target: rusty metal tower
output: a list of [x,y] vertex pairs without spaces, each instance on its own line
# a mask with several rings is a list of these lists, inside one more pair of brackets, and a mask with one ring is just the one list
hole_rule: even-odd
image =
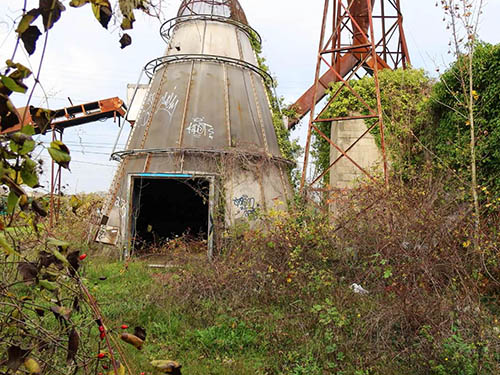
[[[310,116],[301,184],[302,192],[308,184],[310,189],[315,190],[314,185],[324,177],[339,160],[346,158],[368,177],[373,179],[369,172],[359,164],[349,155],[349,151],[376,126],[379,125],[384,169],[385,183],[388,184],[387,160],[385,147],[383,119],[378,74],[381,69],[395,69],[401,67],[406,68],[410,63],[403,27],[403,19],[399,0],[325,0],[314,83],[297,101],[292,107],[296,109],[298,117],[288,124],[291,129],[309,112]],[[372,118],[379,119],[364,132],[348,147],[343,149],[334,142],[329,135],[323,133],[316,125],[320,122],[331,122],[334,127],[336,122]],[[339,153],[338,157],[310,183],[306,182],[310,153],[311,139],[313,135],[321,136]],[[331,103],[335,101],[343,90],[349,90],[359,101],[363,108],[368,111],[368,115],[355,115],[339,118],[324,118],[324,114]],[[369,74],[374,77],[377,106],[372,108],[349,83],[353,79],[358,78],[364,74]],[[317,112],[317,105],[326,96],[332,82],[341,83],[321,110]]]

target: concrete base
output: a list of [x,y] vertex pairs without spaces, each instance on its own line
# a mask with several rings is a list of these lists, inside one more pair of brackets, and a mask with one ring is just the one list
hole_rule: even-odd
[[[368,133],[346,154],[369,173],[375,171],[381,171],[383,167],[383,159],[382,154],[372,134]],[[343,150],[348,148],[366,131],[367,127],[364,120],[358,120],[338,121],[332,123],[331,132],[331,140]],[[332,189],[346,189],[353,188],[359,179],[366,176],[363,172],[350,161],[346,157],[342,157],[330,171],[330,185]],[[330,162],[334,161],[342,154],[332,146],[330,150]]]

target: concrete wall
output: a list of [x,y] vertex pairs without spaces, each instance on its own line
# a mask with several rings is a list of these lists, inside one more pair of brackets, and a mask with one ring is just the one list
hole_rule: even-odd
[[[383,166],[382,161],[382,154],[378,147],[372,134],[368,133],[365,137],[358,142],[347,154],[351,158],[363,168],[369,172],[375,170],[382,170]],[[331,140],[343,150],[348,148],[366,131],[367,127],[364,120],[354,120],[333,122],[331,130]],[[356,183],[356,180],[365,176],[363,172],[358,168],[347,158],[343,157],[330,171],[330,184],[333,189],[344,189],[353,187]],[[333,145],[330,149],[330,162],[332,163],[341,154]]]

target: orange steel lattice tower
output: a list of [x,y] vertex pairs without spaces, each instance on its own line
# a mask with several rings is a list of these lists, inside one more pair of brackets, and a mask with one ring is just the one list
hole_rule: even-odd
[[[311,139],[314,134],[324,139],[340,153],[339,157],[331,162],[330,166],[307,185],[314,191],[313,185],[320,181],[339,160],[345,157],[373,181],[374,179],[365,169],[349,156],[348,152],[377,125],[379,125],[384,169],[385,184],[388,185],[387,161],[384,137],[384,129],[378,73],[382,69],[406,68],[410,62],[402,24],[403,20],[399,0],[325,0],[321,32],[314,83],[292,107],[296,110],[297,118],[288,123],[291,128],[310,111],[310,116],[301,183],[301,191],[304,191],[310,154]],[[347,148],[343,150],[318,128],[317,124],[321,122],[330,122],[372,118],[379,119],[362,134]],[[344,117],[328,118],[323,117],[330,104],[335,101],[343,90],[349,90],[357,99],[368,114]],[[371,107],[350,84],[350,80],[360,77],[363,73],[373,75],[377,102],[376,108]],[[339,87],[333,92],[327,104],[316,114],[316,106],[325,97],[332,82],[340,82]]]

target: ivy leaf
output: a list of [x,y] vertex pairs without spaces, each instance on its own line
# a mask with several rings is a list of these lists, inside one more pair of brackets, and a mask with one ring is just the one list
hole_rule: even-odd
[[29,27],[38,17],[41,14],[40,9],[36,8],[32,9],[24,15],[19,23],[17,28],[16,31],[18,34],[23,34]]
[[27,125],[26,125],[21,129],[21,133],[27,135],[31,136],[35,134],[35,130],[33,125],[29,124]]
[[8,89],[14,92],[25,93],[26,93],[27,89],[27,86],[22,83],[22,82],[14,80],[14,79],[8,76],[1,75],[0,77],[2,84]]
[[25,194],[23,194],[19,199],[19,205],[21,209],[21,210],[25,211],[28,207],[29,203],[28,196]]
[[48,109],[38,108],[31,106],[29,107],[31,117],[39,131],[39,132],[43,134],[47,128],[51,123],[54,117],[56,112]]
[[15,80],[21,80],[28,77],[32,74],[31,70],[25,66],[19,63],[15,63],[11,60],[10,59],[6,61],[6,63],[10,69],[11,68],[15,68],[17,70],[16,71],[10,74],[9,77]]
[[57,284],[53,282],[51,282],[47,280],[39,280],[39,283],[38,283],[41,288],[51,291],[55,291],[57,288]]
[[44,27],[45,27],[45,31],[49,30],[60,18],[61,14],[65,9],[64,5],[58,0],[40,0],[39,5],[40,10],[42,15]]
[[39,183],[38,177],[36,171],[37,163],[33,160],[32,159],[27,157],[24,161],[22,165],[21,173],[21,177],[24,183],[30,187],[32,188],[36,187]]
[[13,213],[19,199],[19,195],[18,197],[14,192],[15,191],[10,191],[10,192],[7,199],[7,212],[9,215]]
[[66,145],[60,141],[52,141],[48,150],[48,151],[53,160],[60,166],[69,170],[69,164],[71,160],[70,152]]
[[70,244],[68,242],[60,240],[53,238],[48,238],[48,240],[47,245],[54,246],[58,248],[61,252],[66,252]]
[[25,48],[29,55],[31,55],[35,52],[36,48],[36,43],[41,34],[41,33],[37,26],[29,26],[27,30],[20,34],[21,39],[23,42]]
[[112,14],[112,10],[111,5],[108,0],[91,0],[92,4],[92,8],[94,15],[103,27],[107,29],[110,19],[111,21]]
[[121,49],[123,49],[128,46],[132,43],[132,40],[128,33],[124,33],[119,41],[121,45]]
[[11,151],[20,155],[25,155],[29,153],[34,150],[36,144],[30,135],[23,134],[22,132],[17,132],[10,135],[11,140],[10,147]]
[[132,11],[128,14],[123,16],[123,19],[121,25],[122,30],[128,30],[133,29],[133,24],[135,21],[135,17]]
[[21,256],[18,252],[14,250],[4,237],[0,235],[0,249],[2,249],[5,254],[9,256],[10,255],[15,255],[20,257]]
[[69,4],[72,8],[73,7],[77,8],[82,6],[91,1],[89,0],[71,0]]

